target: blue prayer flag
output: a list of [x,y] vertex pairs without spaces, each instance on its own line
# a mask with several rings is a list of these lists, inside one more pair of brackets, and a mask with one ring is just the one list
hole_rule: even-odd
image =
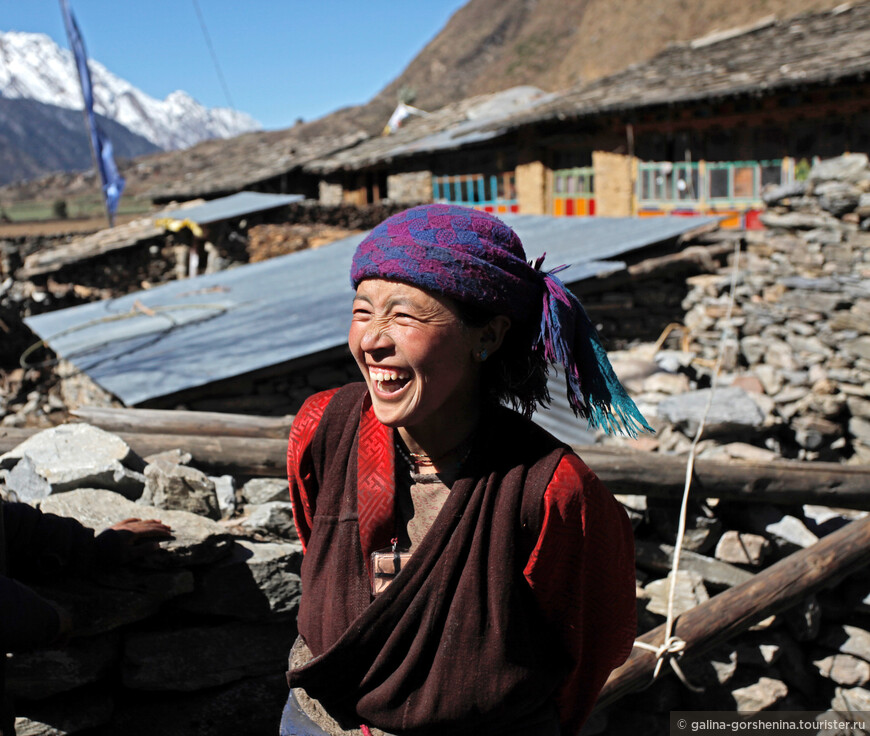
[[93,108],[93,91],[84,42],[67,0],[60,0],[69,43],[75,59],[83,97],[85,110],[95,161],[100,175],[107,211],[111,219],[117,208],[125,183],[114,162],[112,144],[99,128]]

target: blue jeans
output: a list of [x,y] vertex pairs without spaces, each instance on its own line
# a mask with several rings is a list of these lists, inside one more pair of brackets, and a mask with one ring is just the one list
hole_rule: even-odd
[[302,711],[292,689],[291,689],[282,714],[279,736],[330,736],[327,732],[322,729],[315,723]]

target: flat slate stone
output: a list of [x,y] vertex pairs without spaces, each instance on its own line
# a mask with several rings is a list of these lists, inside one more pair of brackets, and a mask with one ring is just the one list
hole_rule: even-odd
[[262,531],[289,540],[298,539],[295,525],[292,514],[292,503],[284,501],[273,501],[267,503],[245,507],[247,515],[242,522],[243,526],[253,530]]
[[[748,428],[757,428],[762,426],[765,418],[764,413],[746,391],[737,387],[729,387],[716,390],[705,424],[705,434],[710,435],[744,431]],[[696,431],[709,401],[711,389],[701,389],[665,399],[658,405],[657,412],[660,417],[673,424],[686,428],[688,434],[693,435]]]
[[20,701],[17,705],[17,715],[15,722],[16,736],[70,736],[108,723],[112,715],[113,701],[107,694],[89,691],[78,691],[38,701]]
[[834,697],[831,702],[831,710],[847,717],[851,715],[855,715],[859,713],[864,714],[870,712],[870,690],[857,686],[849,688],[837,688]]
[[746,686],[733,690],[731,695],[734,699],[737,711],[753,713],[770,708],[788,695],[788,687],[782,680],[767,677],[760,677],[757,681]]
[[302,557],[302,548],[300,543],[263,543],[237,539],[230,556],[215,565],[206,567],[197,572],[194,592],[174,600],[173,605],[188,611],[211,615],[223,615],[245,620],[263,619],[292,613],[297,609],[301,592],[299,573]]
[[824,630],[820,637],[820,643],[832,648],[841,653],[849,654],[870,662],[870,632],[862,628],[848,624],[846,625],[829,627]]
[[[705,587],[701,574],[678,569],[673,611],[675,615],[679,615],[710,599]],[[647,584],[644,589],[650,598],[649,602],[646,607],[649,611],[665,616],[667,615],[669,592],[669,582],[671,575],[666,578],[655,580]]]
[[221,518],[221,512],[215,484],[204,472],[192,467],[161,461],[147,465],[145,472],[145,488],[140,500],[142,504],[165,509],[186,511],[215,520]]
[[144,467],[144,462],[125,442],[115,435],[87,424],[68,424],[51,428],[33,435],[13,449],[0,457],[0,468],[11,468],[25,455],[29,457],[37,473],[51,484],[53,494],[83,487],[93,487],[114,490],[130,498],[138,498],[144,487],[144,478],[140,472]]
[[193,574],[188,570],[176,570],[156,571],[123,569],[109,573],[102,573],[96,580],[70,578],[47,585],[33,585],[34,590],[42,596],[66,609],[71,615],[76,636],[89,637],[98,635],[148,618],[158,613],[166,602],[171,599],[193,590],[194,581]]
[[864,660],[849,654],[837,653],[814,660],[814,665],[818,668],[820,675],[844,686],[863,686],[870,682],[870,664]]
[[[726,562],[682,549],[679,569],[695,573],[701,576],[705,583],[730,587],[738,585],[752,579],[753,574]],[[636,551],[637,565],[642,568],[663,571],[668,571],[672,570],[674,547],[670,545],[660,544],[643,540],[636,540]]]
[[120,635],[114,632],[103,636],[83,638],[73,638],[62,647],[41,649],[15,655],[7,660],[6,678],[7,691],[16,698],[39,700],[65,692],[98,680],[109,672],[114,664],[121,659]]
[[245,503],[255,505],[263,504],[274,501],[287,502],[289,498],[289,492],[287,480],[280,478],[253,478],[243,485],[241,491],[241,495]]
[[13,491],[19,501],[30,503],[48,497],[52,492],[52,486],[46,479],[39,474],[33,462],[29,456],[25,455],[9,470],[0,470],[0,475],[8,490]]
[[92,489],[79,489],[71,492],[52,496],[40,502],[39,507],[44,511],[74,518],[99,532],[126,518],[158,519],[169,525],[173,531],[174,539],[161,543],[161,551],[148,559],[151,566],[181,566],[213,563],[229,554],[233,543],[233,536],[214,521],[190,512],[149,507],[129,501],[118,494],[108,491]]
[[219,688],[191,694],[181,700],[172,694],[138,692],[136,699],[117,704],[110,725],[110,733],[126,736],[236,736],[244,734],[277,734],[281,713],[288,694],[284,673],[286,663],[277,671],[261,677],[244,679]]
[[739,532],[735,530],[728,530],[722,536],[716,546],[715,555],[717,559],[727,563],[760,566],[770,548],[770,543],[765,537],[756,534]]

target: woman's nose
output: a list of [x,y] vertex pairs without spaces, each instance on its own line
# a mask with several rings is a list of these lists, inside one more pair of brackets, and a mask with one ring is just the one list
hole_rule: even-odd
[[387,326],[381,322],[373,319],[365,331],[360,342],[361,349],[366,352],[371,352],[388,347],[392,344],[389,337]]

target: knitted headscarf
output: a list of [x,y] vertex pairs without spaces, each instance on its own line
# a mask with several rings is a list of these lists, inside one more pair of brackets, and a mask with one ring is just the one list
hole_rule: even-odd
[[364,279],[377,278],[399,281],[482,308],[493,314],[503,314],[520,323],[541,322],[531,350],[542,350],[549,365],[562,364],[567,378],[569,403],[575,414],[608,433],[622,432],[631,436],[650,428],[616,376],[594,327],[576,296],[554,275],[566,266],[547,272],[540,270],[544,256],[529,264],[519,237],[499,219],[487,213],[455,205],[433,204],[411,208],[392,216],[373,229],[357,248],[350,273],[354,289]]

